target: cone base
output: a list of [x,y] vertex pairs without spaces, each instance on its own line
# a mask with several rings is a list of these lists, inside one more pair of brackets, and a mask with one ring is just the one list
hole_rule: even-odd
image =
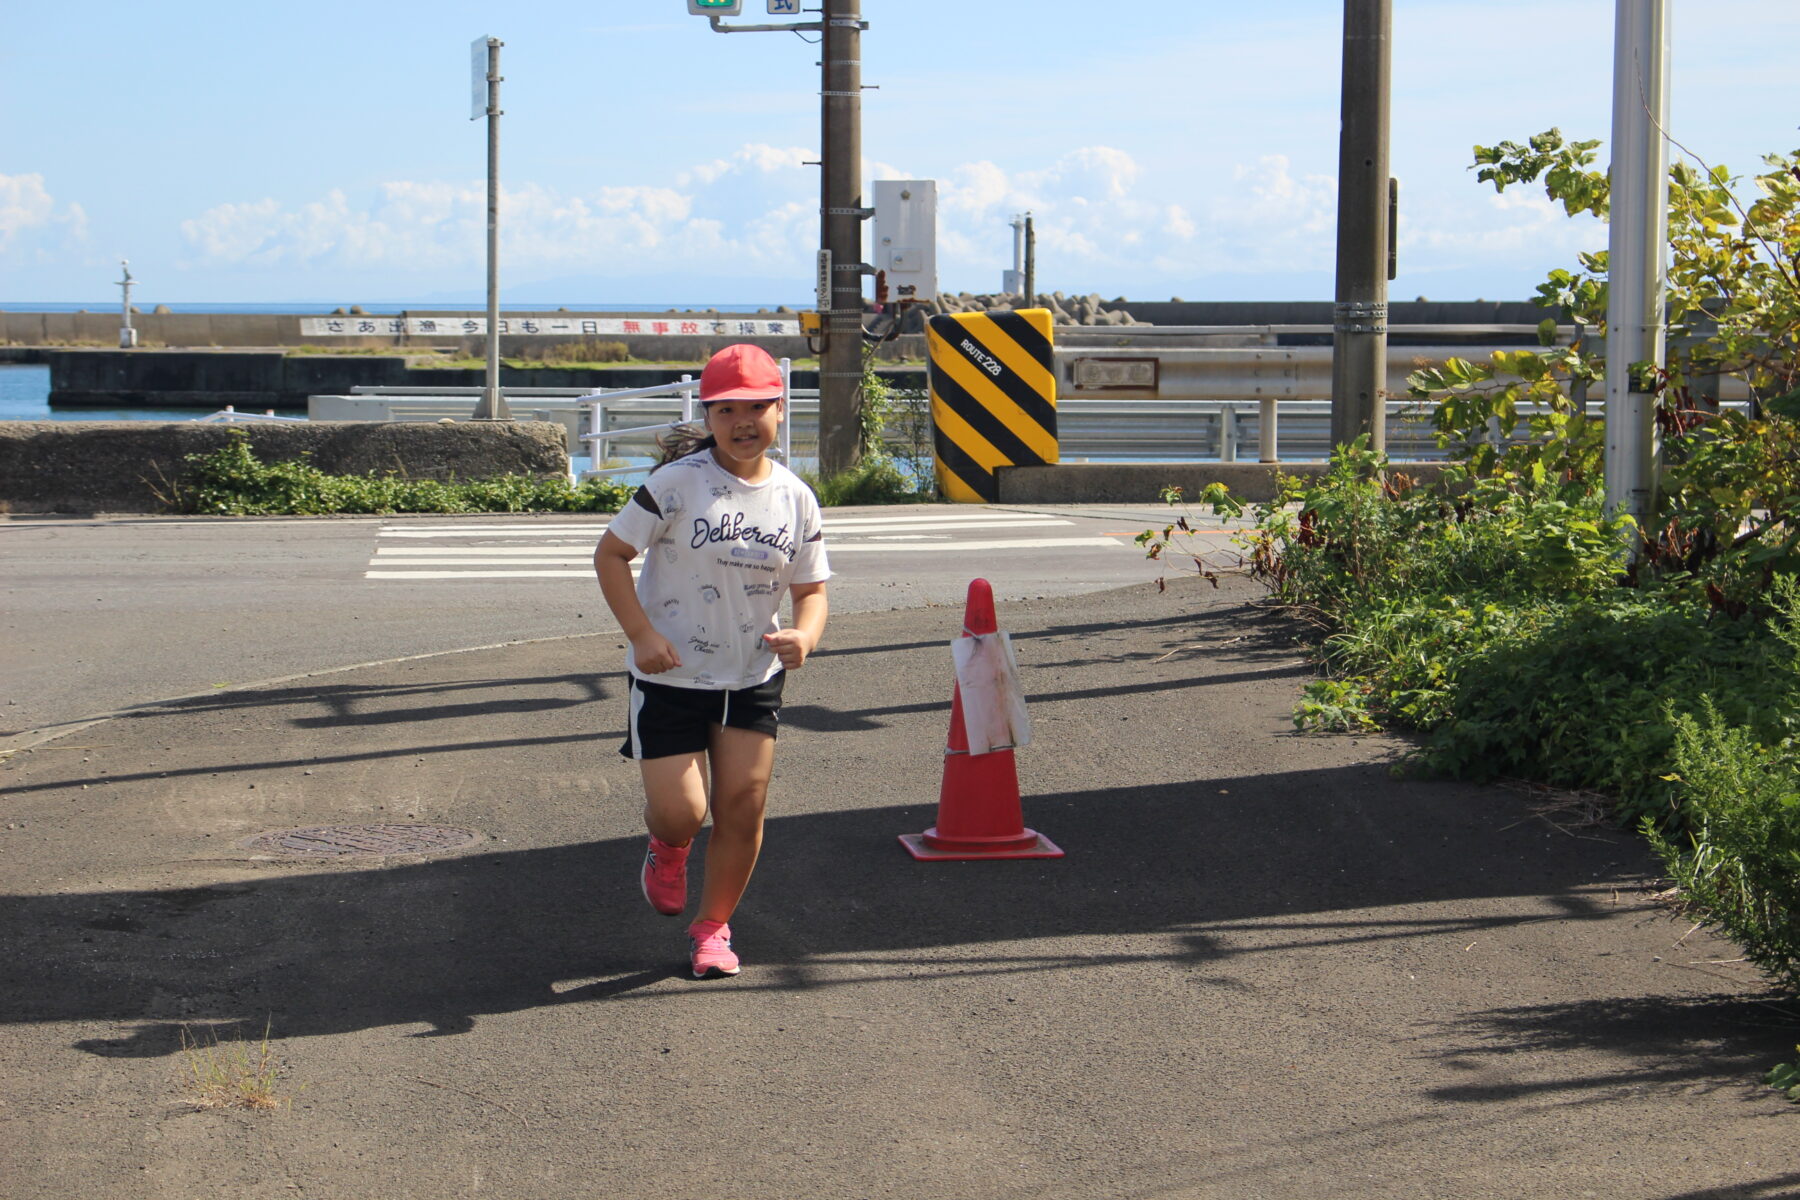
[[1022,845],[994,848],[982,848],[964,843],[954,848],[948,847],[940,848],[930,843],[937,838],[935,827],[922,834],[899,835],[898,840],[914,859],[920,861],[967,861],[997,859],[1052,859],[1064,857],[1066,853],[1047,838],[1033,830],[1025,829],[1022,836],[1031,840]]

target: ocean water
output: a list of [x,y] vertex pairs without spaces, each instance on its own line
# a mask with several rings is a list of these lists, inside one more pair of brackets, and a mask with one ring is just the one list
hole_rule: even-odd
[[183,421],[206,415],[206,410],[188,409],[152,409],[136,408],[115,410],[86,408],[52,409],[49,403],[50,380],[48,366],[0,364],[0,420],[9,421],[138,421]]

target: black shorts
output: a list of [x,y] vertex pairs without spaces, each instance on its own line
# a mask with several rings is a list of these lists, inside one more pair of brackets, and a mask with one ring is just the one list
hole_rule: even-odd
[[628,694],[628,731],[619,753],[630,759],[651,759],[707,751],[712,725],[777,735],[785,672],[780,671],[762,684],[738,690],[688,688],[655,683],[631,676]]

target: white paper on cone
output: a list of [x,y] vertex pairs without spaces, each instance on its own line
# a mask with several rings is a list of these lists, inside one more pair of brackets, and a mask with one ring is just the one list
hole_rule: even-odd
[[952,642],[957,683],[960,693],[969,753],[976,754],[1026,746],[1031,742],[1030,722],[1017,676],[1016,661],[1008,633],[1000,633],[959,637]]

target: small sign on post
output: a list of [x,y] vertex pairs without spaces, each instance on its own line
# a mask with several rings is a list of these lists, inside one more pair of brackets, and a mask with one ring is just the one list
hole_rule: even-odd
[[823,315],[830,311],[832,304],[832,252],[828,249],[821,249],[817,253],[816,304],[818,312]]

